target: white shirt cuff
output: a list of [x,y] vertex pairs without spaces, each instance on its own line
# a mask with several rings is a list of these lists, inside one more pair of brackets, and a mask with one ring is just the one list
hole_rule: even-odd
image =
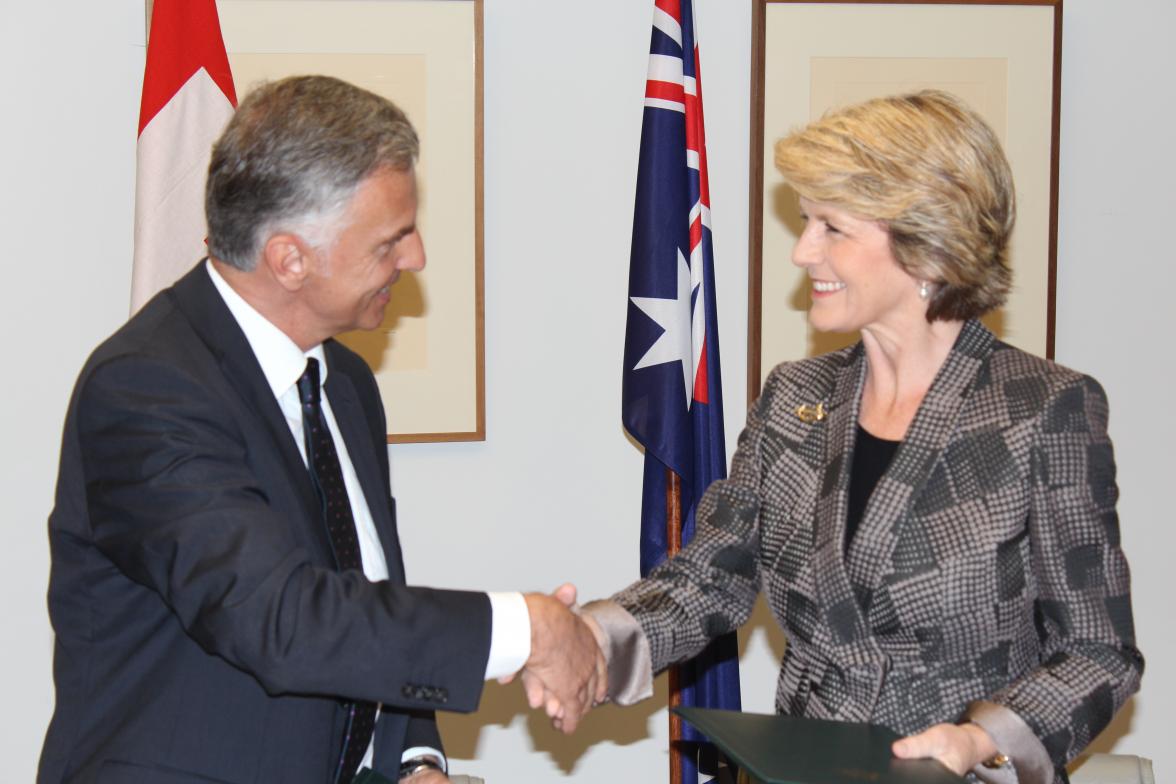
[[487,680],[515,674],[524,666],[530,655],[531,641],[531,627],[526,603],[521,592],[488,592],[492,613],[492,629],[490,649],[485,674]]

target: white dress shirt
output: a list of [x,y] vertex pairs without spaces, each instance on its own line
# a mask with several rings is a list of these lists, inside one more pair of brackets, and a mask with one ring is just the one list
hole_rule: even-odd
[[[307,459],[304,440],[301,403],[296,384],[304,372],[309,358],[317,359],[320,369],[320,385],[325,384],[329,371],[322,345],[317,345],[304,352],[283,332],[248,303],[226,282],[209,260],[204,264],[214,285],[245,336],[282,411],[304,463]],[[525,663],[530,654],[530,624],[525,602],[521,594],[492,592],[487,594],[491,602],[492,634],[485,679],[495,678],[517,672]],[[355,523],[363,571],[368,580],[376,582],[388,579],[387,563],[369,507],[343,439],[337,435],[339,431],[327,395],[321,395],[322,410],[336,448]],[[424,755],[435,755],[444,762],[444,757],[438,750],[422,747],[405,749],[403,756],[405,760]],[[370,747],[360,767],[371,765],[374,748]]]

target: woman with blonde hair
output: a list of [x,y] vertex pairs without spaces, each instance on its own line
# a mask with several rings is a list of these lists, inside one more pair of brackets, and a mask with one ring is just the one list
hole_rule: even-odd
[[611,599],[586,606],[609,660],[610,696],[624,704],[649,694],[652,674],[698,653],[710,639],[744,624],[760,590],[788,636],[775,699],[778,713],[885,725],[906,736],[894,745],[896,757],[934,757],[956,772],[990,781],[1065,782],[1064,766],[1100,732],[1138,684],[1144,661],[1135,646],[1127,565],[1119,546],[1115,476],[1104,392],[1095,380],[1004,344],[976,319],[1005,301],[1011,278],[1006,256],[1015,216],[1013,177],[995,134],[979,116],[947,93],[926,91],[868,101],[832,113],[777,143],[775,164],[798,195],[805,225],[792,257],[811,279],[811,324],[819,330],[861,333],[861,341],[844,350],[777,366],[750,412],[728,479],[714,483],[698,506],[695,538],[680,554]]

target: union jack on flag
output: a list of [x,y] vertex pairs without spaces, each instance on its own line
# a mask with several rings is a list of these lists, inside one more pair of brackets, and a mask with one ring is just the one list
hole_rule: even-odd
[[[642,130],[629,277],[629,300],[624,357],[622,420],[627,429],[645,448],[640,565],[643,576],[667,557],[666,512],[666,468],[675,472],[681,479],[682,546],[693,538],[695,508],[708,484],[726,476],[719,353],[701,81],[691,0],[655,0]],[[682,704],[727,709],[740,709],[736,643],[733,633],[722,638],[681,669]],[[697,781],[694,754],[683,755],[683,782]],[[698,744],[704,739],[686,726],[683,738]]]

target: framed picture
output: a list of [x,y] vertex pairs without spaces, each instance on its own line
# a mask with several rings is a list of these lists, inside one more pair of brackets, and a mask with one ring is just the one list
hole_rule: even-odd
[[238,96],[244,96],[253,84],[290,75],[314,73],[335,76],[389,98],[406,112],[421,138],[421,155],[417,167],[419,194],[418,222],[429,262],[422,272],[403,274],[394,288],[383,325],[375,331],[349,333],[339,338],[366,359],[377,377],[388,418],[390,443],[485,440],[484,401],[482,119],[482,0],[218,0],[217,6]]
[[834,350],[856,340],[858,336],[815,333],[808,325],[809,290],[806,274],[791,263],[792,250],[802,226],[796,197],[773,166],[774,141],[837,107],[879,96],[929,88],[943,89],[960,97],[988,121],[1000,139],[1012,168],[1016,186],[1017,220],[1010,247],[1013,287],[1007,305],[983,319],[1001,339],[1038,355],[1053,357],[1056,260],[1061,0],[997,0],[992,2],[919,0],[912,2],[794,2],[790,0],[753,0],[753,6],[748,389],[754,399],[774,364]]

